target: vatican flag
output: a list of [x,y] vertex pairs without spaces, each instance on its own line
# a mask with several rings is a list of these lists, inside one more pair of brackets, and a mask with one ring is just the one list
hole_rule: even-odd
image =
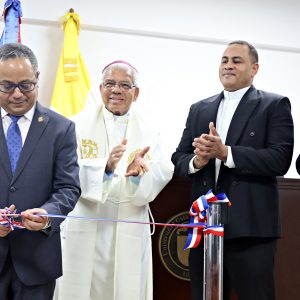
[[51,108],[64,116],[69,117],[78,113],[83,109],[89,97],[91,97],[91,81],[87,70],[79,50],[78,43],[78,36],[80,28],[80,19],[78,14],[74,13],[73,9],[70,9],[70,12],[64,15],[62,23],[64,32],[64,42],[58,69],[51,102]]

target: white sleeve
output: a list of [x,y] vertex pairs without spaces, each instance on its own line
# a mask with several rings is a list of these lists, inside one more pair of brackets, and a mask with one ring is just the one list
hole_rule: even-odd
[[228,150],[227,159],[225,163],[224,161],[224,165],[228,167],[229,168],[235,168],[235,164],[233,158],[231,148],[232,147],[228,146]]
[[107,162],[107,158],[98,158],[94,159],[79,159],[80,175],[81,188],[82,190],[81,198],[94,202],[98,202],[102,203],[105,202],[109,192],[112,183],[112,179],[104,180],[103,181],[105,169]]

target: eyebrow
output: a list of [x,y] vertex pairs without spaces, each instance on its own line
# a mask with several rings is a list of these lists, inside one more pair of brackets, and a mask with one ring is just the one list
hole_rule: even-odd
[[[34,80],[26,79],[23,80],[18,82],[18,83],[22,83],[29,82],[31,83],[35,81]],[[1,80],[0,83],[15,84],[14,82],[7,80]]]
[[[112,81],[117,82],[116,80],[112,79],[105,79],[105,81]],[[119,82],[131,82],[128,80],[121,80]]]
[[238,59],[243,59],[243,57],[239,56],[234,56],[230,57],[228,56],[224,56],[223,55],[222,60],[225,59],[233,59],[231,60]]
[[[112,82],[116,83],[118,82],[115,80],[111,79],[107,79],[103,81],[105,82],[104,83],[108,82]],[[132,82],[128,80],[123,80],[125,81],[119,81],[118,83],[127,83],[132,84]]]

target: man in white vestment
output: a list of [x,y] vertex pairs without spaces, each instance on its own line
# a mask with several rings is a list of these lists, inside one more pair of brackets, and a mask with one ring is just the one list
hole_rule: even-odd
[[114,221],[117,220],[143,222],[149,222],[149,205],[171,179],[173,174],[173,166],[169,157],[165,157],[162,150],[158,132],[154,131],[131,106],[137,99],[139,92],[137,80],[137,70],[127,62],[121,61],[115,61],[104,68],[100,88],[103,103],[96,107],[88,107],[74,118],[76,125],[82,195],[71,215],[106,219],[106,221],[96,221],[76,219],[69,219],[65,222],[63,242],[63,276],[59,281],[59,287],[57,291],[58,300],[152,300],[152,263],[150,225],[146,224],[136,224]]

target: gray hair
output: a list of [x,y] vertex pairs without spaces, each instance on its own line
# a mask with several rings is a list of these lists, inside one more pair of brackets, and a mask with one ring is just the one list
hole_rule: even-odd
[[138,87],[138,73],[136,69],[125,63],[119,62],[118,63],[114,63],[110,65],[103,70],[102,77],[102,82],[103,82],[105,77],[108,72],[115,69],[120,69],[129,72],[130,76],[131,76],[132,80],[134,86]]
[[32,50],[28,47],[22,44],[14,43],[9,43],[0,47],[0,61],[7,61],[8,59],[23,58],[27,59],[30,61],[33,71],[36,72],[38,71],[38,62],[36,57]]
[[233,45],[235,44],[247,46],[249,50],[249,53],[252,59],[253,63],[258,63],[258,53],[255,47],[249,43],[245,41],[241,40],[236,40],[231,42],[227,45],[230,46],[228,45]]

